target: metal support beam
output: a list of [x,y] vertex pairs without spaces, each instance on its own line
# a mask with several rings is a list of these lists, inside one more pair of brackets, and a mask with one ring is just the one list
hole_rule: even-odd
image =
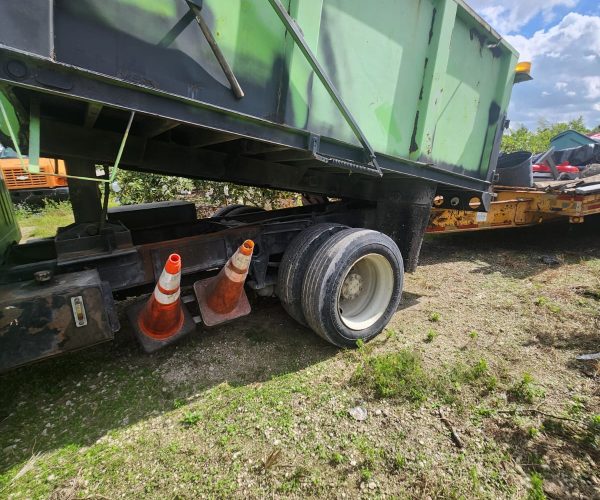
[[[75,219],[75,223],[88,223],[97,225],[101,218],[102,210],[99,187],[98,183],[91,181],[75,178],[69,179],[69,193]],[[91,178],[96,177],[96,170],[94,161],[77,158],[65,158],[66,167],[69,175],[80,177],[87,177]]]
[[190,0],[186,0],[188,6],[193,13],[208,43],[231,86],[234,94],[237,99],[241,99],[245,95],[236,77],[216,41],[208,25],[201,14],[201,8]]
[[169,47],[174,41],[187,27],[191,22],[195,20],[195,15],[190,9],[175,25],[163,38],[159,43],[158,46],[165,48]]
[[88,102],[84,122],[84,126],[87,128],[93,128],[101,112],[103,105],[99,103],[92,102]]
[[135,130],[136,134],[149,139],[156,137],[162,134],[179,126],[181,123],[169,120],[162,120],[159,122],[143,122],[138,125]]
[[239,136],[228,133],[201,129],[180,128],[173,136],[174,142],[180,142],[191,148],[199,148],[235,141],[240,139]]

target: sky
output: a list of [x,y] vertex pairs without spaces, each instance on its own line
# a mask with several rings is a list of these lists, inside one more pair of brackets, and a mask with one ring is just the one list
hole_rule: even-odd
[[533,81],[516,85],[513,92],[509,113],[512,129],[522,124],[533,130],[543,118],[551,122],[568,121],[582,116],[589,129],[600,125],[600,0],[466,0],[469,4],[519,51],[521,61],[531,61]]

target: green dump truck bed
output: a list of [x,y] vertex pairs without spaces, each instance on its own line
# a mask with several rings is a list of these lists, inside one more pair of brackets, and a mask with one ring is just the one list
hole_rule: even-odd
[[[112,160],[131,111],[136,112],[129,145],[122,160],[126,168],[326,194],[373,198],[378,196],[371,182],[353,189],[340,185],[338,174],[349,171],[364,176],[414,177],[474,191],[486,191],[496,162],[496,153],[515,76],[516,51],[461,0],[381,0],[370,3],[357,0],[220,0],[23,0],[0,4],[0,83],[21,120],[21,137],[26,144],[32,97],[41,100],[41,145],[43,154],[90,158],[97,161]],[[235,168],[229,167],[219,152],[237,160]]]

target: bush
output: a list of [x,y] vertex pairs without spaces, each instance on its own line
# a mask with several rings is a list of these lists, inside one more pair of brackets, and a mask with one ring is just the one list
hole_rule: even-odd
[[502,151],[506,153],[521,151],[528,151],[534,153],[541,153],[547,151],[550,147],[550,140],[555,136],[564,131],[571,129],[575,130],[581,133],[586,134],[590,132],[585,126],[582,117],[566,123],[559,123],[553,124],[545,120],[540,121],[537,130],[531,131],[523,126],[518,129],[504,135],[502,142]]
[[270,209],[280,208],[289,203],[289,199],[295,195],[280,191],[211,181],[193,180],[177,177],[127,171],[119,171],[117,180],[121,190],[116,196],[122,204],[133,204],[166,201],[185,198],[193,193],[200,203],[212,206],[222,206],[230,204],[245,204]]
[[245,186],[229,183],[223,183],[211,181],[194,181],[194,186],[198,194],[202,195],[203,199],[210,205],[215,206],[223,206],[231,204],[239,204],[255,206],[267,209],[272,209],[283,208],[295,195],[291,193],[270,189]]
[[126,171],[119,171],[117,178],[118,183],[121,189],[117,194],[120,203],[124,205],[174,200],[190,193],[194,188],[194,184],[191,180],[174,177]]

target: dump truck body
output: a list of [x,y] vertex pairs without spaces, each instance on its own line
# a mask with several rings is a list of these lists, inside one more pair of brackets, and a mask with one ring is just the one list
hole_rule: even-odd
[[[492,194],[490,190],[515,73],[516,52],[461,0],[383,0],[369,4],[355,0],[230,0],[25,0],[0,3],[0,102],[9,119],[0,125],[1,141],[20,145],[34,167],[40,156],[65,159],[75,223],[58,231],[56,237],[10,247],[0,271],[0,342],[7,338],[0,371],[62,352],[108,339],[118,327],[106,290],[128,295],[154,287],[170,254],[178,253],[184,282],[216,273],[246,238],[255,241],[246,286],[267,295],[275,291],[291,316],[337,346],[352,347],[379,334],[399,307],[404,271],[414,271],[435,195],[459,200],[455,207],[468,207],[472,197],[488,208]],[[317,204],[269,212],[242,213],[234,206],[214,218],[197,220],[191,207],[146,205],[111,213],[97,186],[110,180],[96,177],[96,165],[118,165],[125,169],[279,189],[312,195]],[[26,313],[19,290],[26,290],[26,302],[39,304],[39,315]],[[87,323],[85,311],[103,303],[104,314]],[[169,211],[169,217],[153,217],[157,210]]]
[[[139,111],[132,133],[148,142],[169,130],[171,143],[179,145],[180,158],[170,162],[161,157],[160,165],[143,156],[133,143],[123,158],[123,166],[197,177],[228,179],[294,190],[310,187],[317,192],[348,191],[331,185],[327,176],[307,186],[288,177],[304,180],[311,172],[344,171],[339,163],[323,161],[336,158],[363,165],[369,162],[357,138],[268,0],[203,1],[201,13],[246,95],[238,100],[184,0],[23,0],[17,4],[6,2],[0,7],[2,80],[11,87],[11,101],[20,103],[26,115],[31,91],[42,92],[42,150],[79,156],[83,138],[110,139],[110,133],[122,134],[128,117],[116,109]],[[300,26],[306,45],[314,54],[376,154],[382,169],[391,176],[410,175],[463,188],[485,191],[495,162],[494,146],[498,141],[512,88],[517,57],[513,49],[461,0],[385,0],[372,8],[357,0],[329,0],[310,2],[287,0],[283,5]],[[211,158],[190,154],[190,143],[197,149],[221,144],[224,151],[238,153],[241,137],[277,144],[285,148],[261,154],[268,163],[281,165],[282,172],[265,180],[248,172],[215,174],[202,164]],[[375,195],[363,189],[364,197]]]

